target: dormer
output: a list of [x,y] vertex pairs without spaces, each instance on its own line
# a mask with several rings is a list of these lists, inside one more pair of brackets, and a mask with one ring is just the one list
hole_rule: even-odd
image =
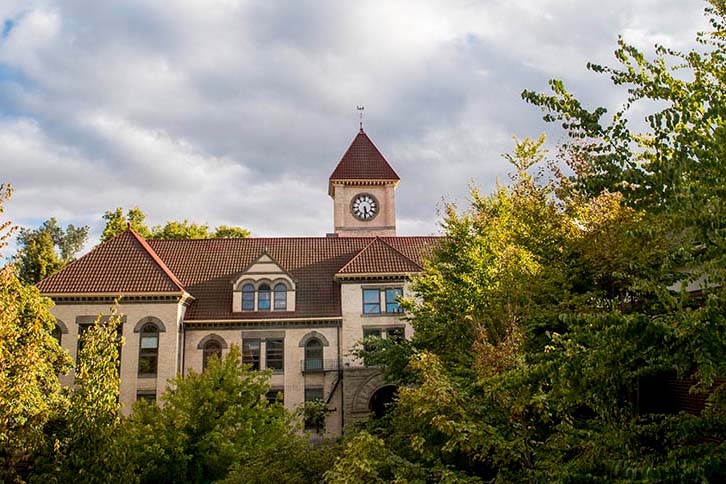
[[258,258],[232,281],[233,297],[233,312],[295,312],[295,299],[296,283],[292,276],[277,263],[265,250]]

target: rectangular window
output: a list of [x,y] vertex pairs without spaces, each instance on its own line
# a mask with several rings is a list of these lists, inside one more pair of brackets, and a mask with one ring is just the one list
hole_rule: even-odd
[[363,337],[365,338],[372,337],[376,337],[380,338],[381,336],[381,329],[379,328],[363,328]]
[[304,399],[305,397],[305,402],[313,401],[318,400],[323,400],[323,387],[313,387],[311,388],[305,388]]
[[402,288],[388,288],[385,290],[386,304],[386,313],[401,313],[402,311],[401,307],[397,299],[403,295],[403,291]]
[[254,290],[251,291],[244,291],[240,294],[242,294],[242,311],[254,311],[254,296],[255,298]]
[[146,333],[142,332],[141,336],[138,369],[138,375],[141,376],[151,377],[156,376],[157,372],[158,348],[159,333]]
[[[323,387],[313,387],[311,388],[305,388],[304,395],[305,402],[309,402],[318,400],[323,401]],[[304,424],[306,430],[318,430],[318,426],[315,422],[310,420],[306,417]]]
[[242,351],[243,351],[243,363],[251,365],[253,370],[260,370],[260,339],[244,339]]
[[268,286],[266,289],[260,288],[258,291],[258,311],[269,311],[271,306],[270,305],[270,301],[271,293]]
[[376,288],[377,289],[363,289],[363,314],[378,314],[381,312],[380,297],[380,290]]
[[156,392],[154,391],[138,391],[136,396],[136,400],[144,400],[150,403],[152,403],[156,402]]
[[395,327],[397,328],[390,328],[386,331],[388,340],[389,339],[396,340],[402,340],[404,337],[404,328],[400,327]]
[[284,339],[266,339],[266,367],[275,371],[276,373],[284,371]]
[[279,388],[274,388],[269,390],[265,396],[268,402],[273,403],[279,401],[280,403],[284,403],[284,393],[283,389]]

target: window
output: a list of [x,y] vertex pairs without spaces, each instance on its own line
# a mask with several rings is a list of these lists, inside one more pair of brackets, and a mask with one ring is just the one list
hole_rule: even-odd
[[245,284],[242,288],[242,311],[254,311],[254,286],[251,284]]
[[387,334],[387,338],[390,339],[399,341],[404,339],[404,328],[400,327],[394,327],[396,328],[391,328],[387,329],[386,334]]
[[142,400],[146,401],[150,403],[155,403],[156,401],[156,392],[152,390],[152,391],[147,390],[145,391],[138,391],[136,397],[136,401]]
[[207,368],[211,358],[215,357],[220,360],[222,356],[222,348],[220,342],[215,340],[209,340],[205,345],[203,349],[203,372]]
[[279,388],[274,388],[269,390],[265,396],[269,403],[273,403],[279,401],[280,403],[284,403],[284,393],[283,389]]
[[[306,387],[304,391],[304,398],[305,402],[324,401],[323,396],[323,387]],[[304,422],[305,430],[314,430],[319,432],[323,424],[320,420],[319,416],[309,414],[305,411],[305,418]]]
[[363,337],[365,338],[372,337],[376,337],[380,338],[382,333],[380,328],[363,328]]
[[159,329],[155,324],[147,323],[142,328],[140,334],[140,343],[138,367],[138,376],[153,376],[157,375],[158,357]]
[[287,306],[287,289],[286,285],[282,283],[277,283],[274,288],[274,310],[285,310]]
[[363,310],[364,314],[377,314],[381,312],[380,301],[380,290],[376,288],[377,289],[363,289]]
[[307,371],[323,370],[323,346],[321,341],[316,338],[312,338],[305,344],[305,358],[304,369]]
[[[399,287],[397,288],[363,288],[363,314],[399,314],[403,311],[398,300],[403,295],[403,289]],[[382,307],[381,302],[383,296],[385,305]]]
[[403,295],[403,291],[402,288],[388,288],[385,290],[386,306],[386,313],[401,313],[402,311],[401,307],[397,299]]
[[59,325],[56,324],[53,329],[51,333],[52,337],[56,339],[59,345],[61,344],[62,331]]
[[313,401],[318,400],[323,400],[323,387],[312,387],[310,388],[305,388],[304,395],[305,402]]
[[284,371],[284,339],[266,339],[266,367],[275,371],[276,372],[280,372]]
[[260,370],[260,339],[243,339],[243,346],[242,350],[243,354],[243,363],[251,365],[252,370]]
[[263,284],[259,286],[258,293],[258,311],[270,311],[270,299],[271,293],[269,284]]

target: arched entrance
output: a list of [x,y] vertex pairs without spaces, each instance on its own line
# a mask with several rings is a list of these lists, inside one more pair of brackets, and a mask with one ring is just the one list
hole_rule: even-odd
[[374,392],[369,401],[369,411],[374,414],[374,418],[382,418],[389,410],[389,404],[393,402],[397,394],[398,388],[394,385],[388,385],[380,388]]

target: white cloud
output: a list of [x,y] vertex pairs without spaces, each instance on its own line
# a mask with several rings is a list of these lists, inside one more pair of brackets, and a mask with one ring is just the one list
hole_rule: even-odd
[[606,82],[584,70],[587,60],[609,62],[618,32],[645,49],[656,40],[681,48],[692,45],[695,31],[705,28],[701,0],[614,0],[610,2],[558,0],[488,1],[285,1],[186,0],[170,3],[139,0],[92,2],[76,0],[7,2],[0,3],[0,22],[14,22],[6,38],[0,38],[0,180],[13,182],[17,190],[8,214],[27,225],[55,215],[63,223],[89,223],[98,235],[104,210],[140,205],[153,223],[182,218],[248,227],[257,235],[322,235],[332,228],[332,204],[327,195],[327,178],[357,130],[355,104],[366,104],[366,129],[402,177],[397,202],[400,233],[436,232],[436,206],[440,199],[463,200],[472,177],[486,190],[509,171],[499,155],[512,147],[511,134],[521,137],[554,130],[540,123],[540,112],[519,100],[523,88],[545,90],[548,77],[564,78],[587,104],[609,104],[617,98]]

